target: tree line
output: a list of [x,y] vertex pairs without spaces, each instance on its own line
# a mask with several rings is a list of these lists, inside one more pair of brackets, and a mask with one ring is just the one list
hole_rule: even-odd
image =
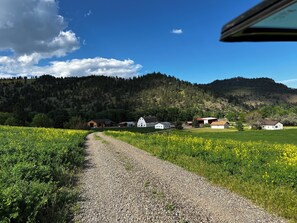
[[[245,122],[245,116],[251,111],[257,110],[263,118],[270,118],[277,119],[288,125],[297,125],[297,107],[293,104],[272,104],[267,106],[249,107],[239,100],[232,102],[232,95],[225,96],[218,93],[219,87],[226,90],[220,82],[215,91],[209,87],[182,81],[174,77],[159,73],[153,73],[128,79],[112,77],[98,76],[58,78],[48,75],[29,79],[25,78],[5,79],[0,79],[0,125],[39,126],[61,128],[85,128],[85,123],[90,120],[104,118],[110,119],[116,123],[123,121],[136,121],[141,116],[154,115],[161,121],[188,121],[196,117],[213,116],[219,118],[226,118],[231,121],[241,120]],[[269,79],[269,85],[274,84]]]

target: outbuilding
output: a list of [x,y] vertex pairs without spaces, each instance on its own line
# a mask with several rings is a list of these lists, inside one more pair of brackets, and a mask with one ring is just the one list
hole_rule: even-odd
[[208,117],[204,118],[196,118],[196,121],[197,123],[195,127],[202,127],[207,124],[210,124],[214,122],[218,121],[218,119],[213,117]]
[[129,121],[125,122],[120,122],[118,125],[118,127],[135,127],[135,122]]
[[107,119],[93,119],[95,120],[91,120],[86,124],[91,128],[100,128],[109,127],[113,125],[113,122],[111,120]]
[[155,125],[155,129],[167,129],[171,128],[171,123],[167,122],[161,122]]
[[265,130],[282,130],[283,128],[283,124],[278,121],[272,120],[263,120],[261,123],[261,128]]
[[229,128],[229,122],[225,121],[215,121],[217,122],[212,122],[211,124],[211,128],[214,129],[225,129]]

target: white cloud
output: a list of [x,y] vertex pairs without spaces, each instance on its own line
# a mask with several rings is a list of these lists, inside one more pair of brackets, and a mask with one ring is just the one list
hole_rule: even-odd
[[279,82],[286,85],[289,87],[293,88],[297,88],[297,79],[290,79],[281,81]]
[[92,11],[90,9],[86,14],[85,12],[85,17],[87,17],[91,15],[92,13]]
[[[80,48],[79,39],[74,32],[66,29],[67,25],[62,16],[58,14],[58,5],[57,0],[1,0],[0,15],[0,51],[8,52],[10,56],[0,56],[0,77],[7,78],[17,76],[40,76],[45,74],[49,74],[58,77],[95,75],[116,76],[125,78],[137,76],[142,66],[129,59],[125,60],[108,59],[100,57],[81,59],[76,59],[65,61],[59,61],[56,59],[43,66],[39,65],[40,60],[62,57]],[[90,10],[84,15],[90,16],[93,12]],[[87,42],[83,40],[83,46]]]
[[18,57],[17,60],[20,64],[24,66],[27,65],[33,65],[37,63],[38,63],[38,62],[40,58],[40,54],[36,53],[33,53],[29,55],[25,54]]
[[183,30],[181,29],[174,29],[170,32],[173,34],[183,34]]
[[40,76],[45,74],[49,74],[58,77],[83,76],[93,75],[116,76],[126,78],[137,76],[139,75],[139,72],[142,66],[129,59],[125,60],[120,60],[103,58],[99,57],[84,59],[76,59],[65,61],[56,61],[50,62],[50,64],[46,66],[42,66],[32,65],[26,62],[32,58],[24,56],[24,57],[14,60],[8,57],[0,57],[0,76],[3,77],[26,76]]
[[58,6],[56,1],[52,0],[1,0],[0,17],[0,50],[9,50],[11,51],[24,62],[35,63],[44,58],[59,57],[63,56],[79,48],[79,40],[71,30],[66,30],[67,25],[62,16],[58,14]]
[[15,62],[13,59],[7,56],[1,56],[0,59],[0,65],[3,64],[8,65]]

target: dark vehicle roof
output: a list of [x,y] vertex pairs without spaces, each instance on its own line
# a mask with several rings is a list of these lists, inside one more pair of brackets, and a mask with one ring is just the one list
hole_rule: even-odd
[[[253,41],[257,42],[262,41],[297,41],[297,23],[294,22],[297,20],[297,11],[294,9],[297,5],[297,0],[265,0],[260,3],[223,26],[220,40],[224,42],[234,42]],[[266,27],[258,25],[262,23],[261,22],[270,18],[270,25]],[[283,21],[287,22],[287,20],[290,22],[290,26],[287,27],[286,25]],[[281,27],[279,21],[276,20],[278,19],[282,19],[282,25],[286,26]],[[292,20],[296,25],[292,27]],[[273,23],[276,23],[274,28]],[[287,19],[291,19],[291,23],[289,20]],[[275,19],[273,18],[278,17]]]

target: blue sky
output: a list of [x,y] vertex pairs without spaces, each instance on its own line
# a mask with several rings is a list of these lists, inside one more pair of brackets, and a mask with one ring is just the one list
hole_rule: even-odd
[[130,77],[156,71],[195,83],[209,83],[217,79],[224,79],[239,76],[250,78],[261,77],[270,77],[291,87],[297,88],[297,77],[296,73],[297,63],[296,42],[251,43],[223,43],[219,41],[220,32],[223,25],[232,19],[260,2],[260,0],[239,1],[233,0],[227,0],[223,1],[213,0],[204,1],[200,0],[124,0],[62,0],[58,2],[54,0],[1,0],[0,19],[0,77],[23,76],[38,76],[46,73],[56,76],[83,76],[92,74],[99,75]]

